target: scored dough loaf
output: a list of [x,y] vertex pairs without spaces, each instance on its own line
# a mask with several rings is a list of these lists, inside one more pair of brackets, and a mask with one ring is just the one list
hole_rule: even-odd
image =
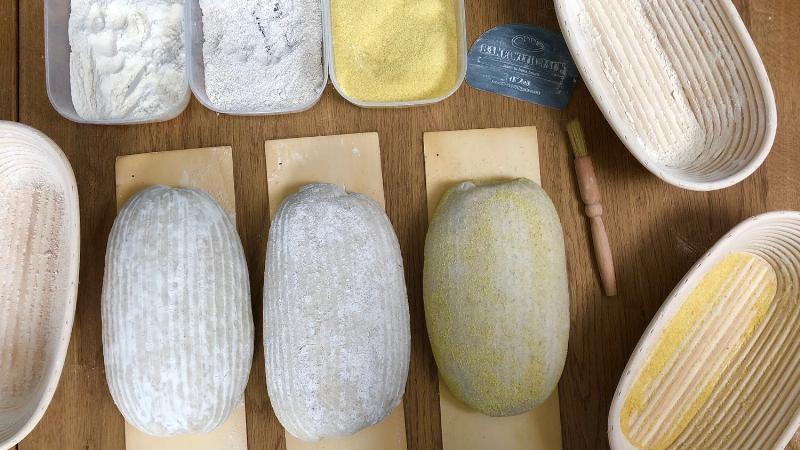
[[221,207],[204,191],[156,186],[143,191],[130,200],[120,211],[109,238],[102,302],[103,347],[107,380],[115,403],[128,422],[145,433],[161,437],[211,431],[223,423],[242,398],[252,363],[254,333],[247,268],[242,246],[233,224]]
[[264,340],[268,390],[274,411],[287,431],[298,438],[309,441],[350,435],[382,420],[399,404],[405,389],[410,355],[410,323],[402,260],[398,242],[389,220],[380,206],[366,196],[346,193],[339,185],[313,184],[302,188],[282,204],[276,214],[270,231],[266,265],[264,300]]
[[490,416],[510,416],[524,413],[545,401],[555,389],[564,367],[569,333],[569,298],[563,233],[555,208],[545,192],[534,182],[523,179],[504,184],[477,186],[469,181],[451,189],[442,199],[431,222],[426,241],[423,285],[426,320],[433,351],[441,377],[454,395],[473,409]]

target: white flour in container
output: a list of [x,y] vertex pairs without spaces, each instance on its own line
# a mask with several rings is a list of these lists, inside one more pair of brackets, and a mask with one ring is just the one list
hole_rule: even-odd
[[185,98],[187,86],[185,68],[183,0],[72,0],[69,23],[70,57],[70,81],[73,104],[79,116],[85,119],[101,120],[114,119],[147,119],[162,115],[175,107]]
[[324,73],[322,61],[322,17],[320,0],[200,0],[203,17],[203,46],[206,92],[212,103],[219,109],[230,111],[257,112],[279,112],[307,106],[319,96],[324,86]]

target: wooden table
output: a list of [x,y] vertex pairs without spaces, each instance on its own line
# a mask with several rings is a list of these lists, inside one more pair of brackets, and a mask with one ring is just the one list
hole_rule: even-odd
[[[423,131],[535,125],[539,128],[543,185],[554,199],[566,231],[572,296],[570,352],[560,388],[565,449],[605,448],[607,415],[612,395],[634,345],[664,299],[691,266],[718,238],[746,217],[778,209],[800,209],[800,134],[797,117],[800,113],[798,24],[800,20],[800,3],[796,0],[735,0],[764,59],[776,93],[780,120],[777,142],[765,166],[743,184],[717,193],[692,193],[673,188],[644,171],[609,128],[584,86],[580,85],[568,110],[556,111],[463,88],[450,99],[436,106],[406,110],[362,110],[348,104],[329,87],[318,106],[300,115],[265,118],[219,117],[194,101],[183,115],[169,123],[129,127],[81,126],[61,118],[50,105],[45,90],[42,0],[0,0],[0,118],[17,120],[45,131],[64,149],[72,164],[79,184],[83,241],[79,299],[72,339],[60,386],[46,416],[18,449],[123,449],[123,420],[110,397],[103,368],[99,304],[106,242],[115,214],[114,160],[117,156],[150,151],[222,145],[233,145],[239,227],[250,265],[256,323],[260,326],[263,267],[268,225],[268,210],[263,144],[267,139],[373,131],[380,133],[387,208],[399,236],[405,258],[412,317],[412,363],[405,401],[410,449],[433,449],[441,447],[436,369],[427,341],[421,295],[421,265],[427,214],[423,160]],[[593,261],[563,125],[576,116],[585,124],[606,199],[608,228],[618,265],[621,296],[613,301],[602,297]],[[546,0],[468,0],[469,41],[497,24],[520,22],[558,28],[553,5]],[[252,449],[282,449],[284,435],[272,412],[266,394],[262,352],[259,345],[247,393],[249,442]]]

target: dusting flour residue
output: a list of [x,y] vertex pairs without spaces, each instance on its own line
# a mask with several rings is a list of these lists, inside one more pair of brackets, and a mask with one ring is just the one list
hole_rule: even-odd
[[180,184],[184,186],[189,186],[191,182],[191,178],[188,172],[189,171],[183,170],[181,177]]
[[[59,169],[48,160],[50,156],[34,143],[12,131],[0,130],[0,346],[4,349],[0,353],[0,411],[8,424],[24,419],[31,404],[37,401],[56,354],[69,304],[72,252],[70,236],[72,225],[66,191]],[[5,431],[0,428],[0,441]]]
[[[602,2],[583,0],[577,7],[577,22],[594,57],[604,79],[595,81],[610,91],[610,113],[621,116],[636,141],[653,160],[666,167],[686,167],[700,160],[715,156],[732,140],[731,122],[741,113],[743,100],[738,80],[718,67],[728,55],[720,52],[725,43],[704,19],[699,25],[691,25],[684,20],[665,20],[669,16],[682,15],[702,18],[710,14],[702,2],[690,2],[686,5],[676,4],[672,9],[637,0],[621,0]],[[666,24],[686,29],[669,29]],[[728,88],[721,91],[720,84]]]

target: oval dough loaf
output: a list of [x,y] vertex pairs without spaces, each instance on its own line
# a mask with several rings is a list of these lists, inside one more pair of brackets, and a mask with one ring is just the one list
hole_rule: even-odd
[[441,377],[454,395],[473,409],[490,416],[509,416],[523,413],[539,405],[552,394],[561,375],[566,357],[569,329],[569,300],[563,232],[554,206],[543,190],[530,180],[518,180],[506,184],[478,186],[468,182],[451,189],[443,198],[431,222],[425,246],[424,285],[424,301],[427,325],[434,354]]
[[206,192],[190,189],[178,189],[156,186],[142,192],[129,201],[119,213],[109,239],[102,299],[102,314],[104,357],[107,379],[114,401],[128,422],[144,432],[156,436],[168,436],[211,431],[223,423],[241,400],[251,367],[254,336],[247,267],[242,247],[234,225],[219,205]]
[[298,438],[309,441],[348,435],[379,422],[399,404],[405,389],[410,355],[410,325],[402,261],[398,243],[390,222],[379,205],[363,195],[349,194],[337,185],[308,185],[285,201],[276,213],[270,233],[266,265],[264,304],[264,340],[268,390],[274,411],[286,430]]

